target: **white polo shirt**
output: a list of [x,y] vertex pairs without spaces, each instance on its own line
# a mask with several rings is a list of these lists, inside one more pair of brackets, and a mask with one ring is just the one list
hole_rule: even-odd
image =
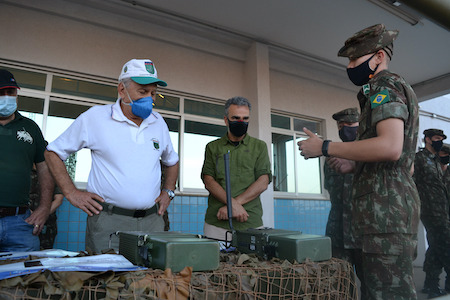
[[87,191],[98,194],[108,203],[127,209],[147,209],[153,206],[160,193],[161,177],[160,163],[169,166],[175,165],[179,160],[178,155],[174,150],[170,139],[167,125],[159,113],[154,112],[138,126],[125,117],[120,107],[120,98],[113,104],[93,107],[79,116],[65,132],[46,147],[50,151],[54,151],[64,162],[70,154],[84,148],[91,149],[92,164],[88,180]]

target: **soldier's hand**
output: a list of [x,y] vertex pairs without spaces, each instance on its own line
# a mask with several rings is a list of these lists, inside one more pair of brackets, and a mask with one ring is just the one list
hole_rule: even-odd
[[339,173],[345,174],[354,172],[355,164],[355,162],[350,160],[339,158],[333,157],[329,157],[328,159],[327,157],[327,162],[332,169]]
[[162,190],[160,194],[158,197],[155,201],[155,203],[159,203],[159,207],[158,214],[162,216],[167,208],[169,207],[171,201],[169,196],[168,196],[167,192],[163,191]]
[[301,153],[300,153],[305,159],[319,157],[322,155],[322,148],[323,140],[321,139],[315,134],[309,130],[305,127],[304,126],[303,130],[309,137],[308,139],[301,141],[300,140],[297,144]]
[[67,195],[65,195],[67,199],[70,203],[76,207],[81,209],[85,212],[90,216],[93,216],[93,214],[99,214],[103,207],[97,202],[105,202],[103,198],[96,194],[88,192],[81,191],[77,189],[73,192]]

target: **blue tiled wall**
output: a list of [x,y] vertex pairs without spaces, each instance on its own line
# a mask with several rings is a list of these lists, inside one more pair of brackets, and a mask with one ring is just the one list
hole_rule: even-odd
[[[274,204],[274,208],[275,228],[301,231],[304,233],[324,235],[330,206],[330,201],[312,200],[282,199],[275,199]],[[203,234],[204,217],[207,206],[207,197],[187,196],[177,196],[168,208],[170,223],[170,230],[188,233]],[[63,204],[57,209],[58,221],[58,233],[54,247],[71,251],[81,251],[85,249],[86,213],[70,204],[65,198]]]

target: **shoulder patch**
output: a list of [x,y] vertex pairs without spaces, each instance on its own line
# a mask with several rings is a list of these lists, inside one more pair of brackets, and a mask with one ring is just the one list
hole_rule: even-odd
[[363,93],[364,95],[368,95],[370,92],[370,84],[366,84],[362,86]]
[[384,90],[370,97],[371,108],[374,108],[382,104],[386,103],[390,101],[390,98],[389,93],[387,89]]

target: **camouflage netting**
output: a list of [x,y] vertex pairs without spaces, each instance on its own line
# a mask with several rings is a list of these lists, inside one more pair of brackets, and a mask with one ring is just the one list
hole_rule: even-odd
[[219,270],[205,272],[192,272],[191,268],[186,268],[179,273],[174,274],[168,269],[164,271],[151,269],[142,271],[114,273],[110,271],[101,273],[89,272],[54,272],[46,271],[0,281],[0,299],[180,299],[256,299],[357,299],[357,289],[353,268],[345,261],[334,259],[322,262],[307,262],[300,264],[292,264],[287,261],[281,261],[274,259],[270,261],[262,261],[254,256],[243,254],[222,254]]

